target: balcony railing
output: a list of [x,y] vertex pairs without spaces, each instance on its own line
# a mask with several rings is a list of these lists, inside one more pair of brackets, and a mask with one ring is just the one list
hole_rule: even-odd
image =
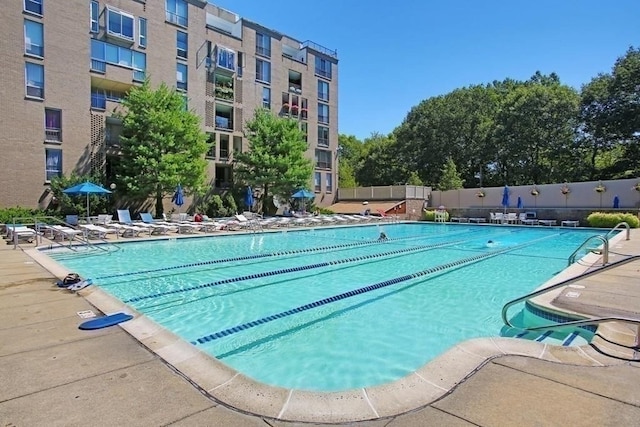
[[318,122],[323,123],[329,123],[329,117],[324,115],[318,115]]
[[323,169],[331,169],[331,162],[323,161],[317,161],[316,164],[316,168]]
[[101,73],[106,73],[106,62],[98,60],[92,59],[91,62],[91,71],[93,71]]
[[234,100],[234,89],[227,86],[220,85],[216,85],[215,88],[215,97],[223,100],[232,101]]
[[178,90],[187,91],[187,82],[177,81],[176,86]]
[[92,94],[91,97],[91,108],[96,109],[102,110],[106,110],[106,98],[104,95]]
[[337,50],[332,50],[325,47],[309,40],[306,41],[301,44],[303,48],[307,47],[316,51],[337,59]]
[[57,128],[46,128],[45,131],[45,141],[52,142],[62,142],[61,131],[61,129]]
[[318,145],[321,146],[328,147],[329,145],[329,138],[318,138]]
[[187,27],[188,26],[188,22],[187,18],[179,15],[175,13],[168,11],[166,11],[166,21],[183,27]]
[[320,68],[315,68],[315,74],[322,77],[329,79],[331,79],[331,70],[327,70]]
[[233,131],[233,121],[225,117],[216,116],[215,123],[215,128],[221,130]]
[[256,46],[256,54],[261,55],[266,57],[270,57],[271,55],[271,50],[268,48],[260,46]]

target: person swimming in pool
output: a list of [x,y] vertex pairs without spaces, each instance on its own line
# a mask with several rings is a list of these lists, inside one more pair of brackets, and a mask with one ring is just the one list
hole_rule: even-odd
[[486,247],[495,247],[497,244],[498,243],[492,240],[488,240],[486,244]]
[[382,231],[377,239],[381,241],[382,240],[388,240],[388,238],[385,232],[383,231]]

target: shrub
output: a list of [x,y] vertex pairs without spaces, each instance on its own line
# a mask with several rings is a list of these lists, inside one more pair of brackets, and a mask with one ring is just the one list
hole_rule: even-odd
[[238,208],[235,200],[232,194],[230,192],[226,194],[224,201],[224,205],[226,206],[228,216],[229,215],[233,215],[237,213],[238,213]]
[[614,213],[592,212],[587,218],[588,226],[600,228],[612,228],[621,222],[626,222],[630,228],[638,228],[640,225],[640,221],[636,215],[629,213]]
[[222,198],[217,194],[212,196],[204,205],[204,212],[209,216],[215,218],[220,217],[224,217],[228,215],[227,209],[224,206]]
[[48,213],[39,209],[32,209],[23,207],[15,206],[17,207],[5,208],[0,209],[0,224],[6,224],[13,223],[14,219],[15,218],[21,222],[27,222],[28,219],[35,216],[44,216]]
[[[423,210],[423,220],[428,221],[435,221],[435,218],[436,210],[425,210],[427,209]],[[449,213],[445,211],[445,221],[449,221]]]

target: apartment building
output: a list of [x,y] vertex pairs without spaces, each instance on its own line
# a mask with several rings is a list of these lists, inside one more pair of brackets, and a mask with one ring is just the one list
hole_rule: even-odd
[[164,82],[182,92],[189,108],[201,116],[203,128],[212,144],[207,156],[210,184],[214,191],[223,191],[233,183],[233,154],[249,148],[243,133],[244,122],[252,117],[256,108],[267,107],[277,114],[297,120],[309,143],[308,157],[314,160],[314,176],[308,187],[315,190],[317,205],[331,205],[337,191],[338,97],[338,60],[336,52],[310,41],[302,42],[201,0],[9,0],[0,13],[0,58],[3,68],[0,78],[0,206],[46,207],[52,201],[48,183],[55,176],[101,172],[108,176],[119,157],[119,137],[122,127],[114,113],[122,110],[121,101],[131,87],[149,78],[153,86]]

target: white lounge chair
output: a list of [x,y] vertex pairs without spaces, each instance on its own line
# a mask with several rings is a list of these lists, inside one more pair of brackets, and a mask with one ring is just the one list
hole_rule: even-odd
[[108,234],[114,234],[118,235],[117,229],[113,228],[106,228],[98,225],[92,224],[83,224],[78,227],[85,231],[85,236],[88,238],[94,238],[105,239]]
[[152,228],[151,234],[166,234],[170,231],[176,231],[178,227],[171,226],[167,224],[158,222],[154,220],[151,214],[147,212],[148,213],[140,213],[140,217],[143,223],[146,224]]

